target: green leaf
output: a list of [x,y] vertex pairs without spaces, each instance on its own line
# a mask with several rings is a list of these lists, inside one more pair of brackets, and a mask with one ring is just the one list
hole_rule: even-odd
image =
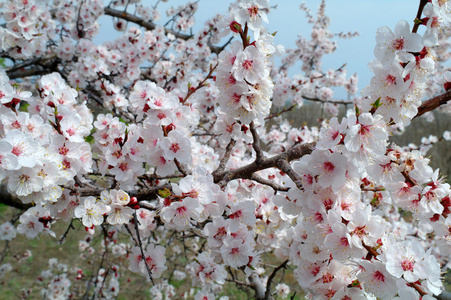
[[373,104],[372,102],[372,107],[375,108],[377,108],[381,106],[382,104],[380,101],[381,97],[379,97]]
[[91,135],[90,135],[86,137],[85,140],[87,143],[91,144],[95,143],[93,142],[95,141],[93,136]]
[[28,112],[27,108],[31,105],[30,104],[25,102],[26,103],[21,104],[20,109],[19,107],[19,111],[24,112]]
[[172,194],[170,190],[166,188],[162,189],[164,190],[159,190],[158,192],[161,197],[163,198],[167,198],[171,196]]
[[360,283],[357,279],[355,280],[351,283],[352,288],[353,287],[360,287]]
[[355,104],[355,111],[356,115],[359,115],[360,113],[358,106]]

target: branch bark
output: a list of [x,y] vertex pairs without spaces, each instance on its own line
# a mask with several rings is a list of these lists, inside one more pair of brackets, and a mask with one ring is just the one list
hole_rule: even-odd
[[270,186],[272,188],[276,191],[281,191],[286,192],[290,189],[287,187],[285,187],[278,184],[270,180],[266,179],[265,179],[254,173],[253,175],[252,173],[251,180],[252,180],[264,185]]
[[449,90],[444,93],[435,97],[425,101],[418,107],[418,111],[416,116],[414,118],[418,117],[422,115],[427,112],[432,111],[444,104],[448,103],[451,99],[451,90]]
[[16,197],[15,197],[10,194],[3,188],[0,191],[0,203],[8,206],[16,208],[22,210],[26,210],[34,205],[30,204],[32,203],[26,204],[24,204],[21,200]]
[[[139,17],[124,11],[116,10],[109,7],[104,7],[104,13],[110,16],[115,17],[134,23],[147,29],[152,30],[156,28],[156,24],[150,21],[145,21]],[[179,38],[185,40],[193,39],[193,35],[189,35],[177,32],[171,29],[164,28],[166,34],[170,33]],[[222,47],[211,45],[209,46],[212,52],[218,54],[228,45],[229,41]]]
[[[424,7],[428,2],[428,0],[420,0],[420,1],[416,17],[416,20],[420,20]],[[421,23],[415,22],[414,27],[413,25],[412,32],[415,33],[416,33]]]
[[244,179],[251,179],[253,173],[270,168],[279,168],[279,160],[284,160],[288,162],[303,157],[303,156],[311,153],[315,146],[317,142],[311,142],[313,143],[302,144],[294,147],[285,152],[269,158],[264,158],[259,164],[255,161],[247,165],[237,169],[219,172],[213,174],[214,182],[217,183],[225,179],[228,181],[241,178]]
[[267,281],[267,285],[265,293],[265,300],[268,299],[270,299],[271,295],[271,288],[272,282],[277,272],[283,268],[286,268],[286,266],[289,261],[287,258],[282,264],[275,268],[271,274],[270,275]]
[[253,145],[252,143],[253,148],[256,153],[256,163],[261,163],[265,158],[262,150],[260,144],[260,139],[256,129],[255,126],[254,122],[252,121],[250,124],[250,129],[253,139]]
[[266,291],[265,287],[262,283],[258,275],[254,272],[249,276],[249,281],[250,281],[255,292],[255,299],[260,300],[265,300],[265,291]]

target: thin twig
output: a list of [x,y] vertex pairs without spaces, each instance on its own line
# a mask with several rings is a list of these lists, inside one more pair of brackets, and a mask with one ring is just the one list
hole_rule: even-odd
[[140,249],[142,257],[142,259],[146,267],[147,273],[148,271],[150,281],[154,284],[152,273],[148,264],[147,263],[146,257],[144,253],[143,247],[140,236],[138,226],[138,221],[136,213],[136,210],[133,214],[134,222],[135,229],[137,237],[138,245]]
[[[428,0],[420,0],[420,1],[416,17],[415,21],[416,20],[420,20],[424,7],[428,2]],[[412,33],[416,33],[418,29],[421,24],[422,23],[416,22],[415,23],[412,29]]]
[[266,288],[265,295],[265,299],[270,299],[271,293],[271,285],[273,280],[276,275],[277,272],[283,268],[286,268],[286,266],[289,261],[288,259],[281,264],[279,266],[275,268],[268,278]]
[[70,230],[70,229],[74,229],[75,231],[75,227],[73,225],[73,221],[76,219],[72,219],[64,234],[61,237],[59,241],[59,244],[63,244],[66,239],[67,236]]
[[251,177],[250,179],[264,185],[270,186],[272,188],[276,191],[281,191],[286,192],[290,189],[288,187],[284,187],[270,180],[265,179],[254,173]]
[[[111,7],[105,7],[104,10],[105,15],[108,15],[119,18],[138,25],[143,27],[149,30],[153,30],[156,28],[156,24],[150,21],[145,21],[141,18],[135,15],[122,11],[110,8]],[[166,34],[170,33],[175,35],[176,37],[184,40],[188,40],[194,37],[190,35],[180,33],[171,29],[164,28]],[[209,45],[211,51],[218,54],[224,49],[223,46],[218,47],[218,46]],[[230,42],[228,41],[226,44]]]

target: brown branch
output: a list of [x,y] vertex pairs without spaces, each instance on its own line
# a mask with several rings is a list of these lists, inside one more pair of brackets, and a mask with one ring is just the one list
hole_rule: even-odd
[[263,159],[261,163],[257,164],[255,161],[247,165],[237,169],[225,171],[218,172],[213,174],[214,182],[217,183],[225,179],[228,181],[241,178],[246,179],[250,179],[253,173],[270,168],[278,168],[279,160],[284,160],[288,162],[303,157],[303,156],[311,153],[317,143],[315,142],[310,143],[298,145],[282,153],[272,157]]
[[277,272],[283,268],[286,268],[286,266],[289,261],[288,259],[281,264],[275,268],[268,278],[267,283],[265,294],[265,299],[270,299],[271,293],[271,285],[274,278]]
[[218,63],[217,62],[215,66],[211,65],[210,66],[210,70],[209,72],[199,84],[195,88],[189,87],[188,86],[188,91],[186,96],[181,102],[183,105],[188,99],[188,98],[198,90],[203,87],[207,86],[209,85],[205,83],[208,79],[213,77],[213,74],[215,70],[218,65]]
[[291,180],[295,183],[298,188],[301,189],[302,187],[299,174],[296,173],[291,167],[287,160],[281,159],[280,158],[277,162],[277,167],[283,172],[289,176]]
[[230,157],[234,146],[235,146],[236,142],[234,139],[231,139],[228,145],[227,145],[225,153],[219,164],[218,168],[213,172],[213,176],[217,176],[215,175],[223,172],[228,161]]
[[179,172],[183,174],[183,176],[187,176],[188,173],[178,160],[175,157],[174,159],[174,163],[175,163],[177,168]]
[[76,219],[72,219],[68,227],[65,232],[61,237],[59,241],[59,244],[63,244],[65,241],[68,234],[70,230],[71,229],[75,229],[74,225],[73,227],[73,221]]
[[378,252],[371,247],[366,245],[363,243],[362,242],[363,247],[369,252],[369,254],[373,256],[373,257],[377,257],[379,254]]
[[240,281],[239,280],[226,278],[225,280],[229,282],[232,282],[238,285],[244,286],[250,288],[254,288],[254,285],[252,284]]
[[264,185],[270,186],[272,188],[276,191],[280,191],[287,192],[289,189],[290,188],[281,186],[274,182],[270,180],[265,179],[254,173],[251,177],[250,179]]
[[302,98],[306,100],[317,102],[326,103],[338,104],[347,105],[352,105],[355,103],[351,101],[337,100],[323,100],[318,98],[314,98],[306,96],[303,95]]
[[[166,188],[168,189],[172,189],[172,186],[169,184],[148,188],[142,189],[138,191],[124,191],[132,197],[136,197],[138,201],[149,200],[149,198],[154,198],[158,195],[158,191]],[[72,186],[64,186],[77,194],[82,197],[91,196],[99,196],[101,192],[106,190],[102,188],[82,187],[84,188]]]
[[413,283],[408,283],[408,285],[412,287],[419,293],[421,297],[427,295],[427,293],[422,290],[418,285],[419,284]]
[[253,139],[252,147],[256,153],[256,158],[255,162],[258,164],[262,162],[265,158],[262,150],[260,144],[260,139],[256,130],[254,122],[252,121],[250,124],[250,129]]
[[[428,0],[420,0],[420,1],[416,17],[415,21],[416,20],[421,20],[421,17],[424,7],[428,2]],[[413,25],[412,33],[416,33],[418,29],[421,24],[421,22],[415,22],[414,27]]]
[[154,283],[152,273],[150,268],[147,262],[146,256],[145,256],[142,243],[139,232],[138,225],[138,221],[136,211],[133,214],[134,225],[138,243],[139,243],[139,247],[141,252],[142,258],[143,261],[146,266],[146,269],[149,275],[149,278],[153,285]]
[[8,206],[16,208],[20,210],[26,210],[31,207],[34,206],[30,203],[26,204],[24,203],[18,198],[10,194],[5,190],[4,191],[3,186],[0,190],[0,203]]
[[149,210],[155,210],[159,209],[155,206],[147,202],[139,202],[139,206],[143,208],[145,208]]
[[271,119],[277,117],[286,112],[288,112],[292,110],[296,105],[297,104],[295,104],[291,106],[278,112],[276,112],[272,114],[268,115],[270,116],[265,117],[265,120]]
[[[45,75],[57,71],[57,66],[60,61],[61,60],[55,56],[57,55],[54,53],[45,57],[36,58],[24,61],[23,62],[12,67],[6,71],[7,74],[10,79],[14,79],[39,75]],[[31,68],[25,68],[29,66]]]
[[124,224],[124,226],[132,239],[137,247],[139,244],[137,240],[133,234],[131,230],[128,225],[129,224]]
[[23,61],[22,63],[16,64],[10,68],[5,72],[10,73],[17,71],[18,71],[27,67],[30,66],[37,64],[44,63],[44,64],[52,60],[56,57],[56,53],[54,53],[46,57],[40,57],[27,60]]
[[418,111],[415,117],[414,118],[418,117],[422,115],[427,112],[432,111],[444,104],[448,103],[451,99],[451,90],[449,90],[444,93],[435,97],[425,101],[418,107]]
[[33,66],[33,67],[25,69],[21,69],[9,72],[7,70],[7,74],[10,79],[12,79],[28,77],[39,75],[45,75],[54,72],[53,70],[37,66]]
[[[105,15],[107,15],[125,20],[129,22],[134,23],[149,30],[153,30],[156,28],[156,24],[150,21],[145,21],[139,17],[124,11],[116,10],[109,7],[105,7],[104,10]],[[186,40],[193,38],[193,35],[189,35],[178,32],[171,29],[164,28],[166,34],[170,33],[181,39]],[[224,46],[220,47],[212,45],[208,45],[213,53],[219,54],[225,47],[230,42],[228,41]]]

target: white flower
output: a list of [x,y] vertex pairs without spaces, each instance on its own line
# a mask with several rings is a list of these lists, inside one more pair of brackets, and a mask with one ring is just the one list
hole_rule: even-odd
[[419,52],[423,47],[421,43],[421,37],[418,33],[411,33],[409,23],[405,20],[400,20],[397,24],[393,33],[389,27],[385,26],[378,29],[376,35],[376,40],[377,44],[374,51],[375,56],[384,64],[386,63],[391,64],[394,58],[395,54],[402,51],[413,52]]
[[78,206],[75,210],[74,214],[76,218],[82,218],[82,222],[85,227],[97,226],[103,224],[103,214],[107,212],[107,210],[104,204],[99,202],[96,203],[96,199],[92,196],[85,198],[83,203]]
[[17,228],[17,232],[21,234],[25,234],[27,238],[31,239],[35,238],[38,234],[44,230],[44,226],[39,220],[37,216],[29,213],[24,213],[19,219],[20,223]]
[[435,277],[438,279],[440,271],[438,263],[435,258],[428,253],[425,253],[423,246],[419,242],[413,241],[404,241],[389,248],[386,254],[386,261],[387,259],[386,267],[388,272],[397,278],[403,277],[407,282],[414,282],[420,279],[425,279],[430,278],[436,283]]
[[388,138],[388,133],[385,122],[382,116],[378,114],[374,116],[369,113],[363,113],[359,115],[358,120],[354,118],[349,118],[349,129],[344,140],[345,145],[348,150],[352,152],[356,152],[362,149],[367,152],[374,155],[381,155],[385,153],[386,149],[386,141]]
[[346,157],[337,152],[332,153],[326,149],[326,151],[320,150],[316,150],[312,152],[309,168],[315,170],[318,175],[318,183],[321,187],[325,188],[331,186],[334,191],[343,185],[346,181],[346,168],[348,161]]
[[18,171],[14,173],[9,177],[7,186],[9,191],[19,196],[26,196],[34,192],[41,191],[44,185],[43,179],[39,176],[37,170],[33,168],[29,168],[23,167]]
[[179,162],[187,164],[191,163],[192,159],[191,152],[191,144],[188,138],[184,135],[178,130],[173,130],[168,133],[168,136],[163,138],[158,144],[164,152],[164,157],[169,160],[177,159]]
[[144,253],[144,258],[143,258],[140,247],[133,247],[130,256],[130,264],[129,269],[134,272],[142,274],[147,277],[148,273],[146,263],[152,275],[152,278],[158,278],[162,275],[160,274],[168,268],[165,265],[166,261],[165,254],[165,248],[158,245],[156,246],[152,243],[150,243]]
[[387,271],[385,267],[384,263],[376,260],[371,262],[366,260],[361,260],[359,264],[363,268],[362,272],[358,276],[359,281],[364,285],[365,291],[369,292],[382,299],[393,299],[393,297],[397,292],[397,288],[395,280]]
[[113,225],[124,224],[128,223],[131,218],[132,218],[134,211],[131,207],[124,206],[117,204],[113,204],[112,203],[110,212],[108,214],[107,221],[108,223]]
[[233,66],[231,71],[234,77],[238,81],[243,81],[245,80],[251,84],[255,84],[261,78],[266,77],[265,71],[267,72],[264,61],[265,57],[263,53],[255,46],[249,46],[243,51],[239,51],[234,62]]
[[227,238],[224,244],[220,250],[222,256],[225,264],[230,266],[236,268],[249,264],[249,256],[253,256],[251,246],[247,243],[243,243],[242,239]]
[[14,226],[9,222],[6,222],[1,225],[0,226],[0,240],[11,240],[16,237],[16,230]]
[[254,37],[257,41],[260,37],[262,22],[268,23],[267,15],[265,11],[269,8],[269,0],[252,0],[248,1],[239,1],[239,7],[235,13],[235,20],[243,26],[247,22],[250,29],[254,30]]
[[24,133],[17,129],[15,129],[8,132],[7,133],[3,141],[7,142],[12,146],[11,153],[16,156],[19,166],[31,168],[35,166],[38,161],[35,155],[37,148],[37,144],[29,134]]
[[160,215],[162,219],[165,223],[169,223],[174,225],[177,230],[181,230],[188,229],[191,223],[191,219],[196,220],[200,217],[203,209],[197,200],[189,197],[187,197],[179,202],[173,202],[167,207],[162,208]]

